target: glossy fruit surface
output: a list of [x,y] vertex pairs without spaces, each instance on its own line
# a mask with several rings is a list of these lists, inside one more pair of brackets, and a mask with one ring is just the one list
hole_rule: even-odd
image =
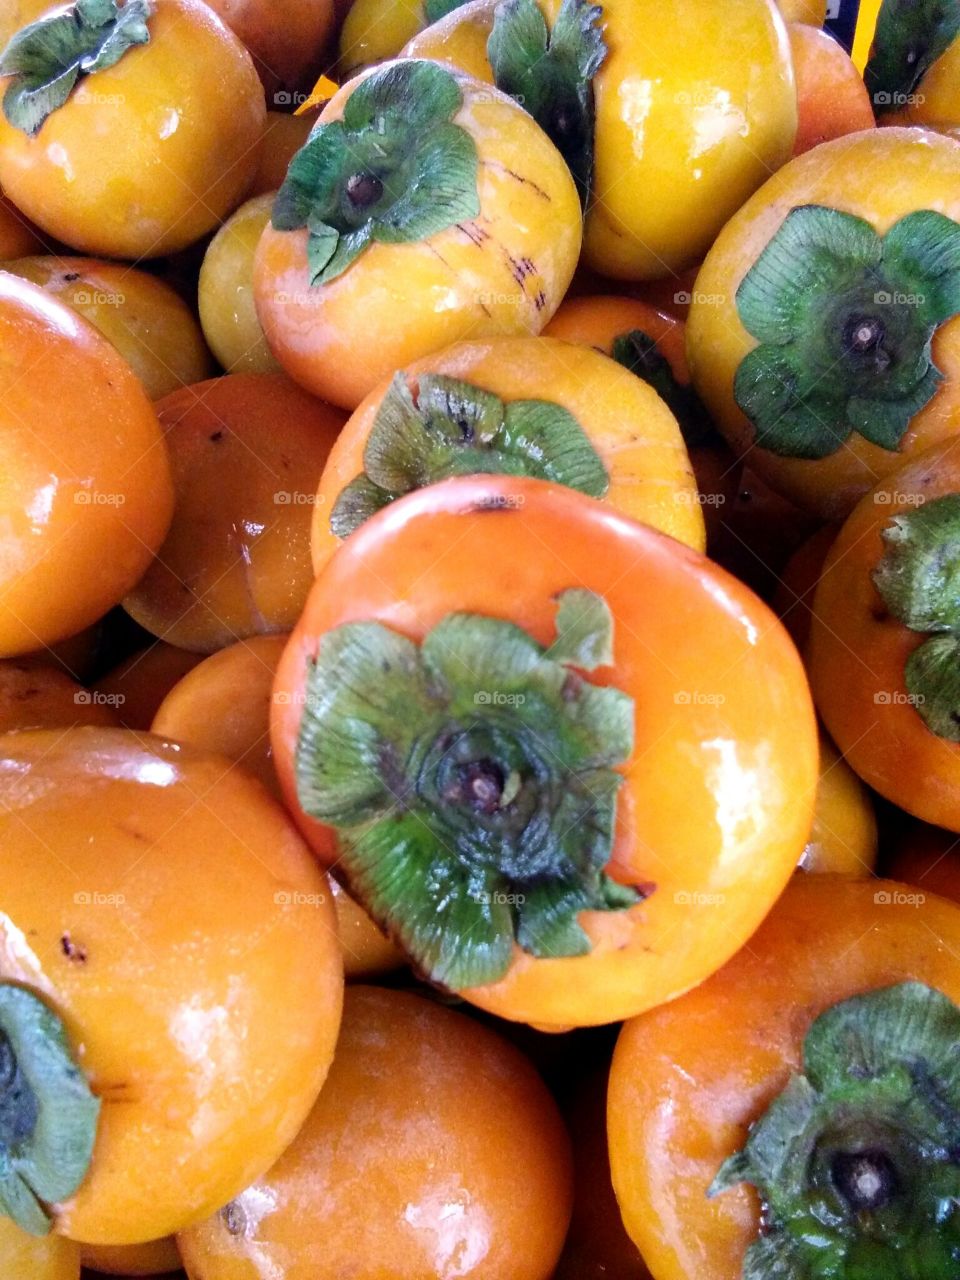
[[[348,862],[332,828],[310,820],[299,806],[295,760],[301,724],[322,695],[316,685],[307,690],[311,660],[323,652],[331,632],[352,622],[377,622],[418,644],[452,613],[509,621],[543,646],[554,643],[560,593],[576,587],[601,598],[613,619],[614,662],[586,685],[618,688],[635,700],[634,744],[621,765],[623,778],[608,869],[618,882],[639,887],[644,900],[623,911],[586,910],[581,919],[590,953],[542,960],[515,946],[503,980],[466,991],[467,999],[504,1017],[558,1026],[607,1022],[668,998],[700,980],[749,936],[792,872],[808,835],[816,773],[816,744],[805,679],[797,655],[779,625],[752,594],[695,552],[571,490],[528,479],[471,476],[417,491],[371,519],[346,541],[317,580],[279,668],[271,731],[284,796],[319,854],[349,876]],[[492,657],[479,674],[465,675],[473,716],[479,724],[514,686]],[[519,704],[507,700],[500,711],[509,727]],[[403,722],[418,714],[408,692]],[[310,768],[300,774],[306,796],[312,787]]]
[[873,871],[877,856],[877,821],[868,791],[825,734],[820,734],[820,775],[813,824],[807,844],[800,861],[800,868],[807,872],[844,874],[854,876],[869,876]]
[[240,772],[225,774],[219,757],[123,730],[81,728],[13,734],[5,740],[0,778],[0,870],[5,888],[0,927],[2,976],[38,991],[64,1021],[75,1057],[101,1103],[92,1163],[75,1196],[54,1208],[55,1230],[83,1242],[119,1244],[151,1241],[210,1213],[262,1173],[292,1139],[313,1103],[332,1056],[340,1012],[342,972],[326,880],[278,806]]
[[86,322],[37,287],[0,272],[0,530],[0,654],[11,657],[74,635],[111,608],[142,574],[166,532],[174,505],[168,463],[156,415],[137,378],[111,345]]
[[[597,467],[598,483],[587,490],[623,514],[646,523],[701,551],[705,545],[703,520],[687,452],[675,418],[652,389],[594,350],[546,338],[503,339],[459,344],[415,363],[403,371],[408,387],[417,388],[422,401],[429,378],[455,379],[469,396],[471,386],[498,398],[507,409],[518,401],[559,407],[573,418],[579,440]],[[324,468],[313,512],[312,553],[315,574],[320,572],[342,541],[337,520],[344,490],[367,471],[371,453],[390,447],[391,418],[384,417],[397,392],[393,379],[369,395],[345,425]],[[410,487],[469,472],[470,467],[542,476],[539,466],[563,461],[548,429],[537,437],[535,427],[527,427],[534,444],[518,450],[494,440],[488,449],[475,449],[443,458],[433,470],[429,463],[410,465]],[[423,424],[421,439],[426,450],[431,428]],[[508,421],[500,435],[505,439],[511,431]],[[559,479],[566,471],[547,472]]]
[[213,373],[213,365],[201,331],[189,307],[168,284],[132,267],[89,259],[46,255],[7,262],[4,269],[36,284],[90,322],[118,350],[141,381],[148,396],[154,401],[185,385],[201,381]]
[[319,63],[334,25],[334,0],[212,0],[211,6],[251,53],[267,94],[268,105],[283,105],[290,96],[283,91],[301,87],[304,79]]
[[149,730],[159,705],[176,683],[202,660],[202,655],[178,648],[161,641],[156,641],[147,648],[136,651],[100,678],[94,686],[94,691],[102,695],[114,708],[123,727],[130,729]]
[[525,1057],[491,1030],[432,1001],[402,992],[355,986],[346,992],[342,1033],[327,1084],[299,1136],[270,1172],[211,1219],[179,1237],[189,1275],[196,1280],[267,1280],[281,1273],[285,1280],[319,1280],[348,1274],[359,1280],[548,1280],[560,1251],[570,1214],[571,1184],[569,1141],[551,1096]]
[[[960,318],[949,319],[932,334],[932,360],[944,376],[932,397],[909,421],[897,447],[885,448],[852,429],[835,406],[815,405],[810,422],[837,432],[834,447],[819,457],[791,456],[787,445],[759,447],[755,427],[736,401],[735,379],[740,366],[757,345],[738,314],[738,289],[793,209],[811,206],[858,218],[882,237],[909,215],[927,211],[960,221],[960,145],[938,134],[912,129],[870,130],[828,142],[783,166],[730,220],[711,249],[698,276],[687,332],[689,357],[694,384],[736,453],[749,453],[749,465],[788,499],[824,519],[843,519],[861,496],[902,463],[903,456],[915,454],[960,430]],[[848,314],[837,288],[838,273],[849,261],[838,239],[835,266],[818,284],[815,330],[836,346],[838,369]],[[918,313],[916,285],[900,284],[892,294],[885,281],[868,285],[870,320],[911,327]],[[880,378],[884,369],[882,354],[875,377]],[[880,422],[880,410],[873,411],[871,421]]]
[[102,695],[95,696],[54,666],[27,660],[0,660],[0,733],[23,729],[66,727],[76,724],[116,726],[119,722],[111,706]]
[[150,42],[129,48],[115,64],[81,81],[63,106],[51,113],[33,137],[0,115],[0,180],[8,196],[47,233],[87,254],[136,259],[159,256],[188,246],[216,225],[240,200],[254,176],[265,116],[263,96],[250,55],[208,6],[196,0],[158,0],[148,24]]
[[956,1001],[960,998],[960,909],[931,895],[921,904],[906,886],[886,881],[858,881],[835,877],[803,876],[795,879],[752,940],[724,969],[680,1000],[626,1024],[614,1055],[608,1102],[608,1126],[614,1183],[629,1233],[642,1250],[656,1280],[741,1280],[745,1251],[760,1233],[760,1207],[753,1189],[743,1186],[708,1199],[706,1192],[724,1160],[742,1146],[747,1130],[800,1067],[803,1038],[815,1016],[845,998],[908,980],[926,983]]
[[170,456],[177,500],[171,529],[152,565],[123,603],[128,612],[153,634],[178,646],[206,654],[254,634],[289,630],[299,613],[312,580],[309,551],[309,532],[313,498],[322,467],[343,420],[343,414],[306,394],[281,374],[234,374],[175,392],[157,405]]
[[198,289],[199,312],[205,338],[220,363],[228,373],[280,373],[280,365],[270,351],[256,312],[253,289],[253,271],[256,249],[263,231],[269,221],[276,191],[246,200],[219,229],[207,248],[200,270]]

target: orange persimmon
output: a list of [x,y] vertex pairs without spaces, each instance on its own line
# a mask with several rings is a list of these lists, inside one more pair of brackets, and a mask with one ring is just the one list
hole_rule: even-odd
[[793,154],[798,155],[828,140],[875,127],[874,114],[869,94],[858,70],[849,55],[833,37],[821,29],[805,23],[791,23],[788,28],[798,99],[798,128]]

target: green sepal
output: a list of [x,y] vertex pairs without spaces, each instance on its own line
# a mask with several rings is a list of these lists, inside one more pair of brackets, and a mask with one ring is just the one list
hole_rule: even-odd
[[676,379],[669,362],[659,351],[655,340],[642,330],[637,329],[615,337],[612,349],[612,358],[649,385],[660,395],[677,420],[686,445],[692,447],[719,438],[703,403],[691,384],[682,384]]
[[46,1235],[52,1223],[46,1205],[69,1199],[83,1181],[91,1161],[100,1106],[85,1077],[74,1062],[63,1022],[29,989],[0,980],[0,1209],[30,1235]]
[[516,98],[554,142],[574,176],[584,208],[590,197],[593,182],[595,114],[593,79],[606,59],[607,48],[600,25],[603,9],[587,0],[564,0],[551,32],[534,0],[504,0],[497,8],[487,50],[497,87]]
[[573,415],[556,403],[545,401],[517,401],[507,404],[485,389],[443,375],[425,374],[418,377],[416,398],[403,373],[397,373],[379,408],[364,449],[364,472],[343,490],[331,510],[330,527],[335,536],[345,538],[385,505],[415,489],[456,476],[485,473],[534,476],[600,498],[606,493],[610,478],[589,439]]
[[424,13],[428,24],[431,25],[464,5],[468,0],[424,0]]
[[[960,1273],[960,1215],[956,1212],[960,1185],[960,1065],[956,1050],[960,1034],[960,1011],[943,993],[917,982],[908,982],[834,1004],[814,1021],[804,1041],[803,1073],[792,1076],[784,1089],[751,1128],[744,1148],[724,1162],[708,1193],[713,1196],[745,1181],[756,1188],[764,1205],[764,1232],[747,1250],[742,1276],[754,1280],[778,1277],[782,1280],[945,1280]],[[843,1170],[857,1167],[854,1178]]]
[[881,238],[867,221],[835,209],[812,205],[794,208],[744,277],[735,298],[742,325],[760,344],[746,355],[734,375],[734,398],[756,430],[756,443],[782,456],[819,460],[839,450],[854,431],[881,448],[895,452],[912,420],[935,395],[943,376],[932,361],[932,340],[938,327],[960,312],[960,224],[933,210],[921,210],[905,216]]
[[949,494],[921,504],[914,509],[896,514],[881,532],[885,551],[873,574],[873,582],[891,614],[911,630],[925,632],[960,631],[960,494]]
[[913,651],[907,661],[904,673],[905,683],[913,705],[931,732],[947,741],[960,742],[960,635],[934,635]]
[[558,596],[558,642],[546,649],[512,623],[477,615],[449,614],[417,644],[377,623],[350,623],[328,632],[308,669],[304,711],[296,752],[297,795],[305,813],[337,829],[341,868],[352,891],[430,979],[455,991],[496,981],[507,972],[514,944],[537,956],[584,955],[590,944],[576,917],[584,910],[624,910],[639,900],[638,890],[612,882],[603,870],[610,859],[620,775],[615,768],[633,753],[634,702],[618,689],[593,685],[577,673],[612,662],[612,623],[606,603],[589,591],[575,588]]
[[863,75],[877,116],[903,109],[929,69],[947,50],[960,33],[960,9],[955,0],[883,0],[878,17],[872,52]]
[[[307,256],[311,286],[322,286],[341,276],[371,243],[400,244],[420,242],[479,214],[478,155],[473,136],[452,120],[463,105],[463,93],[455,77],[436,62],[405,60],[386,64],[364,79],[346,101],[342,120],[319,123],[292,161],[273,207],[272,226],[281,232],[308,229]],[[372,185],[367,197],[359,203],[350,195],[350,182],[358,177]]]
[[75,0],[74,4],[39,19],[14,35],[0,56],[0,76],[12,77],[3,97],[3,111],[9,123],[31,136],[36,135],[50,114],[64,105],[80,79],[115,65],[131,47],[150,42],[148,22],[154,11],[152,0],[127,0],[122,5],[115,0]]

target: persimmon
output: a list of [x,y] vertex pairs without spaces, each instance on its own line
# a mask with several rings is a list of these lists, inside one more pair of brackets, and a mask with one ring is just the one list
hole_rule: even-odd
[[306,142],[314,122],[312,115],[300,115],[268,110],[256,177],[248,194],[252,198],[259,195],[274,194],[283,183],[290,163],[295,155]]
[[[286,635],[256,636],[223,649],[202,661],[171,688],[157,709],[151,728],[159,736],[193,744],[221,755],[252,773],[280,800],[269,737],[270,708],[275,671],[288,639]],[[347,977],[367,976],[395,969],[404,963],[401,955],[365,913],[335,882],[331,883]]]
[[183,389],[159,402],[157,408],[171,460],[177,499],[171,529],[152,564],[123,602],[127,612],[151,633],[182,648],[208,653],[254,634],[289,631],[298,615],[312,580],[309,542],[312,507],[320,473],[343,422],[342,413],[308,395],[281,374],[234,374]]
[[955,683],[955,637],[957,597],[952,578],[960,566],[954,529],[960,507],[960,453],[950,439],[905,463],[860,502],[841,530],[829,554],[816,590],[808,653],[811,681],[817,706],[831,736],[855,771],[883,796],[922,820],[960,832],[960,710]]
[[828,521],[843,518],[863,495],[910,455],[960,431],[960,271],[950,265],[960,243],[960,146],[944,136],[916,129],[894,128],[866,131],[828,142],[784,165],[730,220],[709,252],[698,277],[686,333],[693,383],[736,453],[749,456],[749,466],[794,503]]
[[339,67],[342,76],[354,75],[361,69],[396,57],[411,37],[458,6],[458,0],[354,0],[344,19],[339,38]]
[[486,472],[536,476],[602,499],[616,510],[655,527],[702,551],[705,530],[693,474],[676,419],[652,390],[596,351],[546,338],[500,339],[459,344],[411,365],[371,393],[346,424],[324,467],[313,512],[312,555],[315,574],[319,573],[345,537],[400,495],[454,475]]
[[303,80],[318,64],[334,25],[334,0],[208,0],[212,8],[243,43],[252,56],[269,101],[281,104],[289,99],[288,90],[301,87]]
[[788,28],[798,99],[798,126],[793,155],[801,154],[828,140],[876,127],[870,96],[859,72],[846,50],[822,28],[795,21]]
[[145,649],[137,650],[101,677],[93,686],[93,692],[114,709],[123,727],[130,729],[148,730],[161,703],[174,686],[203,659],[203,655],[175,647],[162,641],[156,641]]
[[774,593],[786,564],[795,552],[821,525],[819,519],[803,511],[768,485],[749,465],[734,472],[738,484],[733,499],[718,507],[711,531],[710,556],[766,599]]
[[200,328],[185,301],[166,282],[129,266],[89,259],[49,254],[6,262],[3,269],[32,282],[88,320],[117,349],[137,375],[149,397],[155,401],[184,385],[198,382],[212,375],[213,365]]
[[354,895],[430,978],[498,1016],[554,1028],[607,1023],[670,998],[710,973],[750,935],[795,868],[809,832],[817,773],[816,732],[800,659],[777,621],[749,591],[692,549],[576,491],[527,477],[470,476],[419,489],[371,518],[344,542],[316,581],[278,669],[272,718],[273,753],[286,801],[324,863],[333,863]]
[[182,1264],[175,1240],[169,1237],[139,1245],[109,1246],[81,1245],[81,1257],[84,1266],[100,1274],[115,1275],[129,1278],[145,1276],[161,1276],[180,1271]]
[[469,0],[469,2],[447,6],[448,12],[413,35],[402,49],[400,57],[429,58],[454,64],[472,76],[493,83],[488,47],[500,0]]
[[908,0],[884,0],[880,7],[871,53],[864,72],[864,78],[880,123],[928,127],[947,130],[960,126],[960,14],[952,3],[928,3],[919,5]]
[[913,821],[899,836],[894,846],[888,869],[891,877],[929,893],[935,894],[955,902],[960,902],[960,838],[956,833],[924,823]]
[[827,0],[776,0],[777,6],[787,23],[799,23],[810,24],[816,27],[822,27],[827,15]]
[[179,1243],[189,1275],[196,1280],[266,1279],[282,1273],[285,1280],[308,1280],[349,1275],[354,1280],[440,1280],[550,1280],[570,1217],[571,1181],[569,1140],[550,1094],[525,1056],[489,1028],[419,995],[359,986],[346,991],[342,1031],[328,1080],[301,1133],[271,1170],[209,1220],[179,1235]]
[[358,76],[338,91],[323,109],[307,144],[294,159],[258,248],[254,279],[257,310],[273,353],[293,379],[324,398],[351,410],[384,378],[418,358],[463,339],[538,333],[554,314],[572,278],[581,246],[582,222],[576,188],[561,155],[531,117],[509,97],[451,67],[424,60],[400,60]]
[[24,655],[25,660],[43,665],[50,665],[62,671],[76,681],[85,682],[92,675],[98,658],[102,632],[100,621],[74,635],[51,646],[47,646]]
[[0,183],[13,202],[44,231],[82,252],[98,256],[134,258],[155,257],[187,247],[212,228],[241,200],[254,175],[266,115],[263,94],[250,54],[210,8],[197,0],[75,0],[72,4],[50,9],[17,33],[0,57],[0,87],[4,92],[0,123]]
[[52,665],[23,660],[0,661],[0,733],[24,729],[67,727],[77,724],[117,726],[118,720],[106,696],[92,693]]
[[37,230],[29,221],[0,191],[0,260],[5,261],[22,257],[26,255],[42,252],[43,246]]
[[805,653],[809,636],[815,592],[823,567],[840,527],[834,523],[822,526],[807,538],[789,558],[781,571],[772,600],[773,608],[783,622],[801,653]]
[[833,873],[860,876],[870,876],[876,863],[878,838],[877,821],[869,793],[826,735],[820,734],[820,774],[812,828],[799,864],[801,870],[816,873]]
[[247,201],[225,221],[207,247],[199,273],[198,292],[199,312],[205,338],[220,363],[228,373],[276,373],[281,371],[279,363],[271,353],[256,312],[253,287],[254,258],[259,240],[270,219],[275,193],[268,193]]
[[543,335],[594,347],[618,361],[655,389],[675,415],[688,448],[707,529],[708,544],[720,519],[721,509],[734,501],[741,468],[713,426],[704,406],[691,385],[685,347],[685,329],[683,320],[640,300],[626,297],[588,295],[565,300]]
[[6,1216],[0,1215],[0,1267],[5,1280],[81,1280],[80,1248],[73,1242],[57,1236],[37,1237],[24,1232]]
[[489,81],[522,102],[561,150],[577,181],[585,211],[584,258],[588,266],[613,279],[635,281],[670,276],[701,258],[729,217],[791,153],[797,126],[797,102],[786,27],[771,0],[741,0],[734,8],[707,0],[676,0],[646,8],[637,22],[636,0],[608,0],[600,7],[578,0],[491,0],[455,10],[410,46],[421,56],[442,57],[480,75],[485,38]]
[[213,1212],[267,1169],[294,1136],[311,1108],[331,1061],[340,1014],[342,968],[326,880],[286,817],[259,785],[208,753],[125,730],[76,728],[18,733],[5,737],[0,770],[0,872],[3,888],[0,1018],[17,1067],[34,1092],[18,1103],[22,1133],[16,1145],[17,1197],[5,1193],[5,1208],[34,1232],[49,1229],[88,1244],[121,1244],[153,1241]]
[[725,967],[688,995],[625,1024],[614,1056],[608,1096],[608,1127],[614,1184],[626,1226],[658,1280],[739,1280],[740,1276],[945,1277],[957,1274],[960,1244],[952,1187],[958,1176],[953,1138],[956,1086],[953,1065],[960,1018],[960,908],[889,881],[803,875],[795,879],[753,938]]
[[169,468],[157,417],[138,379],[114,348],[85,321],[34,285],[0,271],[0,519],[4,531],[0,564],[0,656],[15,656],[70,637],[102,617],[141,576],[166,533],[174,504]]

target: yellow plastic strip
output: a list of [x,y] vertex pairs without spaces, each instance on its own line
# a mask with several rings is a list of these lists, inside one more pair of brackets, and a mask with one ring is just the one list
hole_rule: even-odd
[[883,0],[861,0],[852,56],[857,67],[862,73],[868,60],[871,46],[876,28],[878,15]]
[[324,74],[316,84],[310,94],[296,110],[294,114],[298,116],[303,114],[315,107],[323,104],[333,97],[340,87]]

